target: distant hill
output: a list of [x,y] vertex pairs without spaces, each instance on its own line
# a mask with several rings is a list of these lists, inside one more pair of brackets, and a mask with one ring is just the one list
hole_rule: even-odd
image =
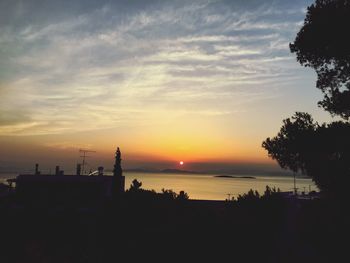
[[[222,169],[202,171],[185,170],[179,169],[169,168],[160,170],[152,168],[136,168],[124,169],[124,172],[147,173],[155,173],[176,174],[202,174],[215,175],[219,177],[240,177],[245,178],[263,176],[293,176],[292,172],[284,170],[253,169],[253,168],[246,167],[239,169]],[[298,178],[310,178],[300,174],[296,174]]]

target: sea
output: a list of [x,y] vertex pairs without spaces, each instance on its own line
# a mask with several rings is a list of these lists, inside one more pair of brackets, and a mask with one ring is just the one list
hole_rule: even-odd
[[[159,193],[164,189],[170,189],[178,193],[183,190],[188,194],[190,199],[207,200],[223,200],[235,198],[247,192],[251,189],[256,190],[262,195],[267,186],[278,188],[284,192],[294,191],[294,177],[285,175],[278,176],[258,175],[243,175],[235,174],[233,178],[222,177],[218,177],[214,174],[200,174],[152,173],[130,172],[124,172],[125,179],[125,189],[130,188],[131,182],[135,179],[142,183],[141,189],[154,190]],[[317,187],[310,178],[300,177],[296,177],[296,187],[299,194],[306,193],[310,191],[319,191]],[[0,183],[5,183],[7,178],[15,178],[18,174],[0,173]]]

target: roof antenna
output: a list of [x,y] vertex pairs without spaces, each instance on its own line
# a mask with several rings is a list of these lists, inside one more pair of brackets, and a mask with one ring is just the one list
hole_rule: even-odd
[[86,154],[88,153],[95,153],[96,151],[89,150],[85,149],[79,149],[79,153],[83,155],[80,155],[81,158],[83,158],[82,163],[82,173],[84,176],[85,172],[85,165],[88,163],[85,160],[85,158],[91,157],[90,156]]

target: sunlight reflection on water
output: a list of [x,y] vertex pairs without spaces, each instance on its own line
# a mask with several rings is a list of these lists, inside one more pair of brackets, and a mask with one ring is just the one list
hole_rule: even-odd
[[[234,197],[247,192],[251,189],[259,191],[261,194],[265,191],[266,185],[273,187],[280,188],[281,191],[292,191],[294,186],[293,181],[293,177],[283,176],[254,176],[256,179],[242,178],[220,178],[205,174],[176,174],[154,173],[143,173],[125,172],[124,174],[126,177],[125,188],[129,189],[132,180],[136,179],[142,182],[142,188],[147,189],[153,189],[158,192],[160,192],[162,188],[174,190],[176,192],[183,190],[188,193],[191,199],[220,200],[225,200],[229,194]],[[310,188],[317,191],[317,188],[311,179],[303,178],[297,178],[296,186],[300,192],[304,191],[308,192]]]
[[[225,200],[229,194],[234,197],[247,192],[251,189],[256,190],[261,194],[263,193],[267,185],[278,188],[282,191],[292,191],[293,187],[293,177],[283,176],[255,176],[254,174],[255,179],[243,178],[219,178],[214,175],[202,174],[178,174],[156,173],[123,172],[126,178],[125,183],[125,188],[129,189],[132,180],[136,179],[142,182],[142,188],[161,192],[162,188],[167,189],[171,189],[178,193],[179,191],[183,190],[188,193],[191,199],[218,200]],[[308,189],[319,191],[311,179],[303,178],[297,178],[297,187],[299,192],[306,191],[306,193],[310,190]],[[12,178],[16,177],[16,174],[0,174],[0,183],[5,182],[7,178]],[[234,175],[237,176],[244,176],[242,175]]]

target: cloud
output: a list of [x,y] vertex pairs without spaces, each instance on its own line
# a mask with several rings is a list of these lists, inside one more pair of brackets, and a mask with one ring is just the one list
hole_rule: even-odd
[[63,141],[61,142],[53,142],[45,143],[44,145],[47,147],[56,149],[60,150],[75,149],[73,150],[81,149],[85,149],[87,150],[92,149],[92,145],[90,144],[79,143],[68,141]]
[[0,113],[0,127],[3,126],[9,126],[21,124],[30,122],[31,120],[30,116],[29,116],[23,112],[17,111],[14,112],[2,110]]
[[[167,1],[161,3],[155,2],[144,8],[133,6],[120,8],[112,4],[101,4],[76,15],[68,14],[64,20],[46,19],[15,25],[8,23],[0,27],[0,40],[4,51],[0,53],[0,68],[7,68],[0,89],[2,93],[0,108],[2,112],[0,134],[30,135],[35,134],[54,134],[117,127],[124,125],[134,127],[151,120],[161,122],[165,111],[171,116],[171,112],[181,111],[180,105],[194,108],[191,114],[204,115],[224,115],[229,112],[245,111],[253,102],[280,96],[275,88],[295,79],[299,70],[288,51],[288,42],[292,40],[303,16],[304,7],[299,4],[287,11],[275,6],[260,5],[256,10],[242,4],[240,8],[223,1],[199,1],[192,4]],[[233,98],[241,103],[241,109],[233,108],[229,101]],[[221,106],[210,106],[213,100],[224,101]],[[6,86],[6,93],[1,90]],[[20,10],[25,11],[23,5]]]

